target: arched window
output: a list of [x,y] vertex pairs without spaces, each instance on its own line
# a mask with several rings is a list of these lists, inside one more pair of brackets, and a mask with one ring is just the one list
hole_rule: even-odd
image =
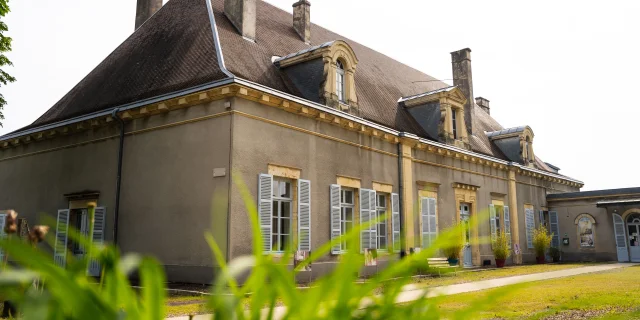
[[587,214],[581,214],[576,218],[575,222],[577,226],[578,243],[581,248],[591,248],[595,246],[595,227],[596,221],[591,215]]
[[636,224],[640,224],[640,214],[632,214],[627,218],[627,222],[630,223]]
[[344,102],[345,102],[345,73],[344,66],[342,62],[343,61],[338,60],[336,64],[336,93],[339,101]]

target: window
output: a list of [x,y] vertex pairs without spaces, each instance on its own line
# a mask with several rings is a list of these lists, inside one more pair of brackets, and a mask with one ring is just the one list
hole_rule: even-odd
[[386,218],[386,216],[388,209],[387,203],[388,195],[378,193],[376,206],[377,218],[379,222],[377,226],[377,248],[385,250],[387,249],[387,231],[388,221]]
[[452,118],[452,126],[453,138],[456,139],[458,138],[457,133],[457,114],[456,110],[452,108],[451,110]]
[[[89,228],[88,218],[88,214],[87,209],[72,209],[70,211],[69,226],[80,233],[83,236],[88,236]],[[67,240],[69,249],[73,255],[77,256],[81,256],[85,254],[85,250],[83,245],[76,241],[71,238]]]
[[[341,235],[345,235],[352,230],[353,226],[354,198],[355,193],[353,189],[342,188],[340,196],[340,206],[341,210],[340,221],[340,225]],[[341,250],[345,251],[349,249],[346,237],[343,237],[341,244]]]
[[291,182],[287,180],[275,179],[274,177],[272,189],[272,228],[271,241],[272,251],[277,252],[281,252],[285,251],[287,246],[290,245],[291,237],[292,199]]
[[343,63],[339,60],[338,60],[336,64],[336,93],[339,101],[344,102],[345,102],[345,72]]

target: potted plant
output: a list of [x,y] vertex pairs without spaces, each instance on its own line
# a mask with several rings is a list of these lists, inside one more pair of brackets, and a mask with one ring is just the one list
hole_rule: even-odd
[[560,249],[553,247],[552,246],[549,250],[549,254],[552,259],[553,262],[559,262],[560,260],[561,253]]
[[550,247],[550,244],[552,239],[552,235],[550,235],[545,227],[541,225],[538,228],[534,229],[533,236],[533,243],[534,249],[536,256],[536,260],[539,265],[545,263],[545,254]]
[[492,249],[496,263],[496,267],[500,268],[504,267],[506,259],[511,255],[511,251],[506,234],[500,232],[492,242]]

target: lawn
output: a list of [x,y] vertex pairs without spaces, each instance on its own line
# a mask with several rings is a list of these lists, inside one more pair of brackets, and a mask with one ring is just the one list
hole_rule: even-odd
[[[575,268],[587,266],[589,264],[551,264],[549,265],[530,265],[510,267],[499,269],[484,269],[476,271],[462,271],[454,275],[450,274],[439,277],[429,277],[415,278],[413,285],[420,288],[427,287],[431,287],[455,284],[513,276]],[[182,295],[169,297],[166,309],[169,316],[196,314],[211,312],[202,302],[207,297],[199,296],[184,296]],[[379,291],[375,293],[381,293],[380,289]]]
[[501,288],[478,292],[454,295],[438,298],[438,307],[444,318],[452,312],[470,306],[475,299],[482,299],[492,295],[505,294],[494,299],[486,306],[479,318],[484,319],[593,319],[640,319],[640,266],[634,266],[620,269],[551,280],[534,282],[507,289]]

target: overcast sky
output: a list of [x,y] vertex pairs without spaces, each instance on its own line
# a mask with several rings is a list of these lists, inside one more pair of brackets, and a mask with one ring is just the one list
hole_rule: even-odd
[[[545,161],[561,167],[561,173],[584,181],[586,190],[640,186],[639,152],[634,149],[639,147],[640,103],[634,97],[640,86],[640,65],[637,56],[640,51],[640,1],[529,1],[422,1],[408,0],[378,1],[312,0],[311,16],[313,22],[359,42],[439,79],[451,79],[450,52],[467,47],[472,49],[474,94],[491,100],[491,114],[505,127],[528,125],[535,131],[534,152]],[[9,55],[15,66],[8,71],[19,80],[0,89],[8,102],[4,112],[6,118],[0,135],[29,124],[56,102],[133,32],[136,0],[112,0],[105,2],[81,0],[11,0],[10,5],[12,11],[6,19],[13,40],[13,51]],[[293,0],[268,0],[290,13]]]

